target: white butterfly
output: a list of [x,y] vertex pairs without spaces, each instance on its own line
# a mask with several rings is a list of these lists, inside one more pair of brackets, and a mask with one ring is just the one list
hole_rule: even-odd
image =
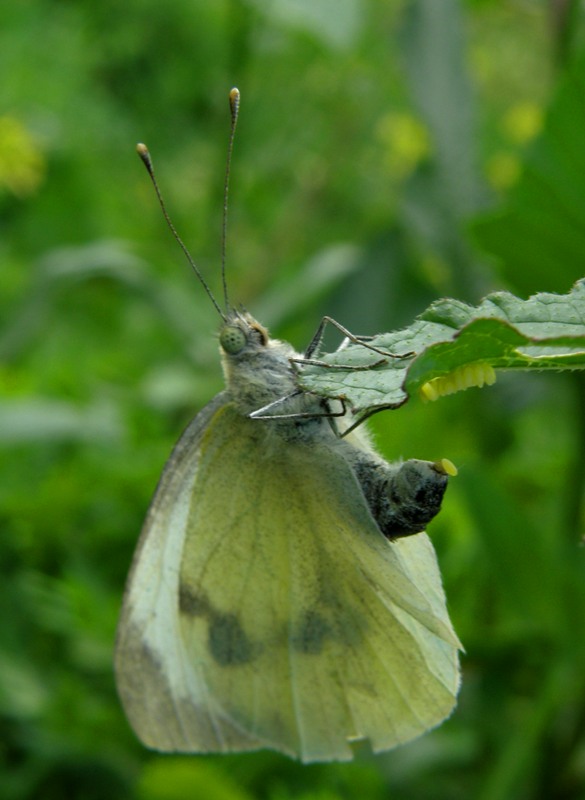
[[299,391],[290,358],[303,359],[286,343],[270,339],[265,329],[248,314],[230,311],[225,314],[219,340],[227,387],[196,416],[177,444],[167,464],[149,510],[128,581],[118,633],[115,664],[118,688],[129,722],[145,745],[162,751],[225,752],[271,748],[308,761],[351,759],[351,741],[366,738],[376,752],[404,743],[439,724],[453,710],[459,685],[458,640],[449,620],[434,550],[422,528],[438,512],[447,481],[445,463],[413,461],[390,465],[374,452],[366,438],[355,431],[344,438],[326,400]]

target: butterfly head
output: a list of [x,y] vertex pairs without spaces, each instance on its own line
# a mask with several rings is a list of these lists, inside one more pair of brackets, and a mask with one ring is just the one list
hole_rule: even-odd
[[290,358],[298,355],[288,343],[271,338],[265,328],[247,312],[231,311],[220,329],[219,338],[223,369],[227,387],[240,412],[246,415],[298,389],[295,374],[291,367]]
[[227,356],[238,356],[247,350],[257,350],[267,346],[269,342],[268,331],[247,312],[232,312],[220,330],[219,339],[223,354]]

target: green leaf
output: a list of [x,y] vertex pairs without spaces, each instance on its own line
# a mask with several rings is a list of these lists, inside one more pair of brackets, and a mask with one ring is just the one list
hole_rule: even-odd
[[427,398],[490,382],[492,370],[553,370],[585,368],[585,280],[581,280],[568,295],[540,293],[524,301],[505,292],[490,293],[477,308],[452,299],[442,299],[434,303],[407,328],[396,332],[381,334],[370,340],[349,344],[300,370],[299,382],[303,389],[331,398],[341,398],[360,418],[386,408],[395,408],[406,402],[411,395],[430,383],[436,390],[426,392]]
[[583,275],[583,254],[585,246],[585,172],[583,168],[583,147],[582,132],[585,121],[583,98],[585,90],[585,52],[561,83],[548,113],[543,133],[526,156],[521,177],[504,206],[478,217],[472,227],[474,238],[483,249],[497,257],[506,280],[521,291],[530,292],[537,288],[557,291]]

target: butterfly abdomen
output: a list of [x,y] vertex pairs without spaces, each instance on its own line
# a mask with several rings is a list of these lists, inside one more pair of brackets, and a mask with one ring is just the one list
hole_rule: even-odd
[[383,534],[390,539],[407,536],[421,532],[439,511],[448,481],[447,476],[442,470],[440,465],[431,462],[412,459],[401,463],[390,464],[366,453],[360,454],[352,466],[371,512]]

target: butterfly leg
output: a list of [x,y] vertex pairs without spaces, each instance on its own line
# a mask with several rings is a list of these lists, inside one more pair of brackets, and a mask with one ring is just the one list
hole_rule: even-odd
[[[304,353],[304,359],[310,359],[319,348],[322,340],[325,327],[328,323],[332,325],[338,330],[352,343],[361,345],[385,357],[393,357],[400,358],[405,356],[393,354],[370,345],[368,342],[372,337],[366,336],[357,336],[353,334],[341,324],[329,316],[324,316]],[[346,343],[344,342],[338,349],[342,349]]]
[[336,417],[343,417],[347,412],[345,400],[342,396],[329,399],[335,399],[339,401],[341,405],[341,409],[336,412],[331,411],[325,398],[319,398],[315,395],[320,400],[323,410],[300,411],[296,410],[282,413],[272,413],[274,408],[275,410],[300,397],[305,397],[310,394],[299,389],[284,396],[248,414],[249,418],[254,419],[282,420],[283,419],[311,419],[323,417],[327,418]]

